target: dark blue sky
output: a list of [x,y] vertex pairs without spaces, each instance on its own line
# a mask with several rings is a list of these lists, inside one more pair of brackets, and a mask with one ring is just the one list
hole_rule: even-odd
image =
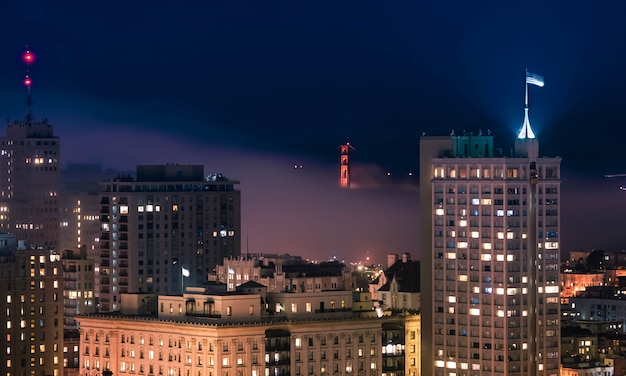
[[[135,163],[195,162],[226,171],[253,191],[247,171],[259,170],[257,156],[264,156],[278,165],[305,162],[329,173],[333,185],[338,145],[349,138],[359,151],[352,158],[364,174],[377,181],[389,168],[396,176],[417,170],[419,135],[490,129],[503,149],[510,147],[523,118],[524,69],[544,75],[547,86],[530,90],[531,122],[541,142],[542,154],[563,156],[564,182],[574,181],[563,189],[575,201],[594,203],[599,188],[581,189],[592,182],[611,193],[618,183],[601,179],[605,173],[626,172],[626,160],[623,155],[626,85],[626,5],[617,1],[608,3],[560,1],[311,1],[124,1],[102,2],[29,0],[0,3],[0,118],[21,118],[25,113],[24,66],[18,58],[27,43],[38,56],[32,70],[35,115],[48,117],[63,140],[64,162],[101,161],[105,167],[133,169]],[[418,253],[413,233],[388,248]],[[590,236],[567,242],[566,247],[583,248],[602,242]],[[587,228],[589,212],[570,225],[578,233]],[[621,247],[624,239],[614,236],[604,247]],[[414,203],[412,195],[400,211],[412,212]],[[132,144],[121,139],[144,131]],[[624,219],[615,217],[607,223],[619,223]],[[264,229],[256,236],[272,231]]]

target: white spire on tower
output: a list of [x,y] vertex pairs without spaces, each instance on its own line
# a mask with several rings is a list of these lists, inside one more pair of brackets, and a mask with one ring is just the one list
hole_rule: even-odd
[[518,139],[535,139],[536,137],[530,125],[529,117],[528,112],[529,112],[528,99],[528,84],[532,84],[540,87],[544,87],[544,80],[543,76],[531,73],[526,70],[525,77],[525,98],[524,119],[522,127],[518,135]]

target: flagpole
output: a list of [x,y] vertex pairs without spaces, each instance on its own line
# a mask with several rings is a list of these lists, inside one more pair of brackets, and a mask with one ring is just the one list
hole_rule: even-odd
[[528,106],[528,72],[526,68],[524,80],[525,82],[525,107],[527,110]]

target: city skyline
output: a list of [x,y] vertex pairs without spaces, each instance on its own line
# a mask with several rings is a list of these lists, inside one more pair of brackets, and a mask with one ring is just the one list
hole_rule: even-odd
[[[103,167],[131,170],[139,163],[199,163],[242,182],[243,252],[247,232],[251,251],[278,251],[352,259],[369,250],[382,259],[385,253],[407,251],[418,257],[416,180],[408,177],[409,172],[417,173],[419,136],[491,130],[500,145],[509,145],[523,119],[523,71],[527,68],[546,77],[546,87],[530,94],[530,117],[547,156],[563,156],[563,249],[621,248],[624,239],[619,232],[625,209],[618,181],[603,178],[605,174],[626,172],[620,149],[620,138],[607,136],[621,124],[620,99],[626,78],[618,69],[626,60],[620,41],[626,34],[620,19],[625,6],[610,8],[589,4],[564,7],[536,2],[513,4],[457,4],[453,7],[415,2],[383,6],[373,3],[258,4],[254,2],[195,4],[183,9],[165,2],[134,2],[123,9],[102,6],[96,13],[87,4],[71,1],[59,9],[43,2],[3,5],[0,44],[0,117],[21,120],[26,112],[26,91],[20,86],[26,69],[18,58],[27,43],[39,56],[32,68],[34,113],[37,118],[48,118],[63,141],[62,163],[101,162]],[[336,191],[340,145],[348,136],[357,149],[353,161],[354,182],[367,178],[369,190]],[[293,164],[303,164],[303,171],[294,171]],[[387,170],[400,179],[387,179]]]

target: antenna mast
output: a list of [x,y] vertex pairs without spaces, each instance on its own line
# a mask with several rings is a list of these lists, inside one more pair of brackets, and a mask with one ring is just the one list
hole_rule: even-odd
[[27,88],[27,105],[26,124],[32,124],[33,118],[32,110],[32,106],[31,89],[32,81],[30,77],[30,66],[35,60],[35,56],[28,48],[26,45],[26,51],[22,54],[22,59],[26,65],[26,73],[24,81],[24,84]]

